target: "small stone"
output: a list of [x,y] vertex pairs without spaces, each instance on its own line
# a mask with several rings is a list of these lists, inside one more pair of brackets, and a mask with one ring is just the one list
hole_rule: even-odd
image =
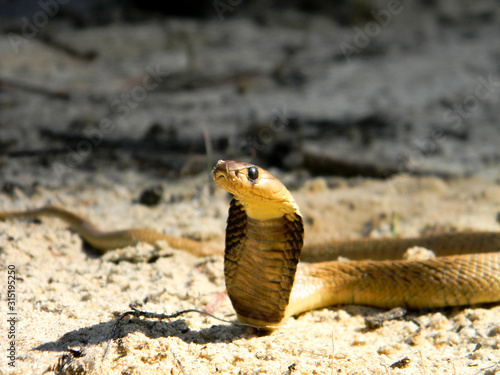
[[488,334],[487,332],[488,337],[494,337],[500,335],[500,324],[497,324],[490,329],[489,328]]
[[403,255],[403,259],[410,261],[421,261],[436,258],[436,256],[434,252],[430,250],[423,247],[418,246],[414,246],[406,251]]
[[163,187],[160,185],[155,185],[157,186],[150,187],[146,189],[142,192],[140,196],[139,201],[141,204],[152,207],[152,206],[156,206],[160,201],[163,195]]
[[377,350],[377,353],[380,355],[384,355],[388,356],[392,354],[394,352],[394,348],[392,346],[388,345],[385,345],[381,347]]
[[366,339],[364,335],[355,335],[352,344],[354,346],[361,346],[366,345]]
[[447,331],[451,328],[451,324],[447,318],[442,314],[440,313],[436,313],[431,317],[430,322],[430,327],[437,330]]

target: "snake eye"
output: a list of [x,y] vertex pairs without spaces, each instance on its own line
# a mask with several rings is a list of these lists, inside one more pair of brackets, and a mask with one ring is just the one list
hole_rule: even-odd
[[258,169],[254,166],[250,167],[249,167],[247,171],[248,177],[251,181],[255,181],[258,177],[259,176],[258,171]]

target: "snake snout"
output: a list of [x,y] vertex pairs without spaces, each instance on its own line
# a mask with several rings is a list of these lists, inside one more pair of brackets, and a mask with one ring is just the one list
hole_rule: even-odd
[[248,181],[246,173],[240,173],[246,170],[254,165],[248,163],[229,160],[225,161],[223,160],[219,160],[212,171],[213,175],[214,182],[220,187],[225,190],[233,194],[238,195],[238,193],[242,188]]
[[212,171],[214,178],[219,176],[223,173],[227,166],[227,162],[223,160],[218,160],[218,161],[212,170]]
[[228,162],[223,160],[219,160],[212,170],[213,178],[217,185],[221,186],[222,188],[221,183],[226,183],[222,182],[228,178]]

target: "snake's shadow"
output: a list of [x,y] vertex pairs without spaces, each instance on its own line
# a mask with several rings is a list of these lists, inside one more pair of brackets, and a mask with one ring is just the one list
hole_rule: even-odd
[[74,347],[88,347],[110,342],[112,346],[118,339],[124,338],[130,334],[136,332],[141,332],[146,336],[152,339],[163,337],[177,337],[188,343],[193,343],[201,345],[211,343],[227,343],[238,339],[259,336],[259,331],[250,327],[233,324],[225,324],[215,325],[199,330],[191,330],[185,319],[177,319],[172,321],[148,319],[140,319],[132,317],[121,321],[112,341],[112,331],[117,321],[116,319],[71,331],[66,333],[56,341],[46,342],[31,350],[44,351],[65,352]]

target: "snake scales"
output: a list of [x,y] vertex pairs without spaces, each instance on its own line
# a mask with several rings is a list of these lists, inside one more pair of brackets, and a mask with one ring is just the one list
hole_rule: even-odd
[[[220,187],[233,195],[227,222],[224,267],[227,291],[240,322],[263,328],[277,327],[286,317],[317,308],[341,304],[360,304],[387,308],[398,306],[412,308],[454,306],[500,301],[500,232],[471,232],[447,234],[418,238],[341,241],[303,248],[304,228],[300,211],[291,194],[278,179],[262,168],[247,163],[232,161],[219,161],[213,170],[214,181]],[[160,240],[166,241],[173,247],[188,251],[198,256],[216,254],[218,250],[198,242],[161,233],[148,229],[132,229],[110,232],[102,232],[87,220],[62,208],[50,206],[30,211],[0,212],[0,219],[21,217],[53,216],[64,220],[91,245],[102,252],[142,242],[155,243]],[[393,260],[400,258],[406,249],[417,245],[424,246],[433,250],[439,258],[420,261]],[[343,255],[353,260],[344,262],[329,261]],[[309,262],[324,261],[298,267],[299,258]]]

